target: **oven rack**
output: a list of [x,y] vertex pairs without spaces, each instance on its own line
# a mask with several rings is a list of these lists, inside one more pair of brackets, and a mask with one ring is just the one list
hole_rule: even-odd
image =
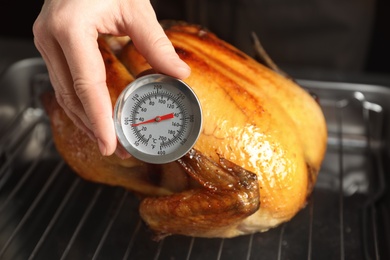
[[[266,232],[225,239],[196,238],[174,235],[157,242],[151,240],[151,234],[142,222],[138,214],[138,201],[133,194],[123,189],[89,182],[78,177],[66,164],[57,153],[53,144],[48,120],[34,93],[14,117],[0,123],[0,259],[202,259],[388,259],[390,255],[388,247],[390,239],[389,206],[387,187],[388,178],[389,146],[387,131],[390,91],[383,87],[319,81],[298,80],[301,85],[319,97],[328,125],[328,150],[316,186],[305,207],[292,220]],[[46,88],[48,78],[43,67],[41,73],[36,73],[36,68],[44,64],[35,60],[26,64],[21,69],[34,71],[26,87],[33,93]],[[1,85],[5,81],[0,81],[0,90],[9,86]]]

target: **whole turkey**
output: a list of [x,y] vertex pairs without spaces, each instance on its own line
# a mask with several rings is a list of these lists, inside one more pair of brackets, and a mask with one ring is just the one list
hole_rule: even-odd
[[[140,215],[148,227],[153,230],[156,239],[172,234],[202,237],[230,237],[257,232],[262,232],[289,220],[305,205],[315,183],[326,149],[327,130],[323,114],[317,101],[292,80],[270,69],[198,25],[169,21],[162,24],[177,53],[192,68],[191,76],[185,80],[193,89],[200,100],[204,115],[202,132],[193,149],[185,156],[174,162],[160,165],[145,163],[134,158],[123,160],[115,156],[104,157],[100,155],[97,145],[73,124],[58,104],[53,93],[45,94],[42,99],[50,119],[54,141],[61,156],[76,173],[87,180],[127,188],[140,198]],[[98,40],[101,52],[106,68],[107,83],[113,105],[121,91],[138,75],[151,67],[130,41],[114,52],[107,41],[107,37],[101,36]]]

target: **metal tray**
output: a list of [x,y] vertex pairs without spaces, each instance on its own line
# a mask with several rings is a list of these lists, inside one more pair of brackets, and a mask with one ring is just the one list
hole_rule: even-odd
[[267,232],[226,239],[206,239],[178,236],[168,237],[159,242],[154,242],[138,215],[138,201],[132,194],[123,189],[88,182],[78,177],[64,162],[56,151],[52,141],[48,120],[39,102],[39,94],[50,86],[44,63],[39,57],[17,62],[0,76],[0,259],[203,259],[385,259],[389,259],[390,231],[390,199],[387,191],[390,141],[389,133],[390,89],[384,86],[303,80],[297,80],[302,86],[318,96],[327,120],[329,136],[327,154],[314,191],[306,207],[289,222]]

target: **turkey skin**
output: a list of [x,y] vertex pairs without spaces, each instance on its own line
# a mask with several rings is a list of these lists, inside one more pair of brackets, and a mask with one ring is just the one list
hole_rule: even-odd
[[[42,100],[50,119],[53,136],[57,150],[72,169],[83,178],[90,181],[123,187],[133,192],[140,200],[139,211],[141,218],[154,233],[156,239],[173,234],[201,237],[229,237],[265,231],[291,219],[304,207],[316,181],[326,149],[327,130],[323,113],[318,103],[311,95],[292,80],[270,69],[221,39],[211,32],[197,25],[170,21],[162,24],[177,53],[192,69],[191,75],[184,81],[194,90],[200,101],[203,112],[203,127],[199,138],[192,150],[182,158],[167,164],[151,164],[140,161],[133,157],[123,160],[114,155],[107,157],[101,156],[97,145],[75,126],[58,104],[53,93],[46,93]],[[151,68],[130,40],[114,52],[106,38],[102,36],[97,40],[106,68],[106,79],[113,106],[122,90],[138,75]]]

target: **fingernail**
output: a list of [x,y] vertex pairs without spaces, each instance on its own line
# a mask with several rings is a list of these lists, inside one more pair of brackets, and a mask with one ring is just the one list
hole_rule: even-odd
[[123,148],[119,146],[118,146],[115,152],[116,156],[120,157],[118,158],[125,160],[123,159],[127,159],[131,157],[132,157],[128,152],[123,149],[125,148]]
[[190,74],[191,73],[191,69],[189,66],[185,61],[181,59],[179,55],[177,55],[170,58],[170,65],[169,67],[171,71],[172,75],[178,78],[183,79],[187,78]]
[[101,154],[104,156],[108,155],[107,154],[107,150],[105,144],[99,139],[97,139],[98,146]]
[[180,60],[181,61],[179,65],[178,63],[177,71],[178,70],[182,76],[181,78],[183,78],[183,79],[188,77],[189,76],[191,72],[191,68],[184,62]]

